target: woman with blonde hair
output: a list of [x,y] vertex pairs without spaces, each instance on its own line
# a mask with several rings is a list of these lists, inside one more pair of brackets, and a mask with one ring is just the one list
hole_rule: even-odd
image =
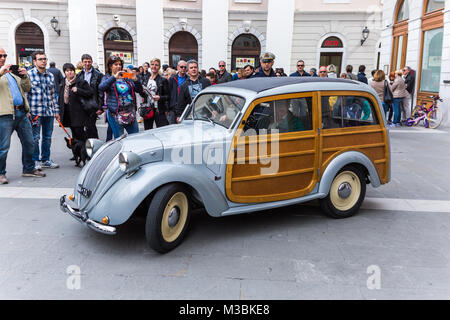
[[[386,81],[386,75],[384,71],[382,70],[377,70],[374,75],[373,79],[374,80],[370,82],[370,86],[375,90],[379,97],[382,102],[383,108],[387,117],[387,118],[389,125],[392,121],[393,113],[392,103],[386,103],[385,100],[385,90],[386,86],[390,86],[388,81]],[[389,115],[388,117],[388,113],[389,111]]]
[[152,130],[155,122],[158,128],[169,125],[167,117],[169,112],[169,105],[170,93],[168,80],[162,76],[160,71],[161,67],[161,62],[159,58],[155,58],[150,61],[150,67],[151,75],[147,85],[144,89],[147,96],[147,103],[153,110],[153,116],[149,117],[143,116],[144,120],[144,126],[145,130]]
[[406,85],[402,77],[403,73],[401,69],[394,72],[395,78],[393,83],[390,87],[394,98],[393,106],[394,112],[394,121],[392,126],[397,126],[397,127],[401,126],[401,118],[402,114],[401,112],[403,103],[403,99],[407,96],[408,92],[406,90]]
[[327,67],[328,77],[331,78],[337,78],[337,73],[336,75],[337,70],[336,66],[332,64],[331,64]]

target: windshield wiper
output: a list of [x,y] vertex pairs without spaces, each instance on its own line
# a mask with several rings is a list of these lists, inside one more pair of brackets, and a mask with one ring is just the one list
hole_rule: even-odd
[[200,117],[196,117],[194,120],[207,120],[215,126],[215,122],[211,119],[209,117],[203,116],[202,117],[198,118]]

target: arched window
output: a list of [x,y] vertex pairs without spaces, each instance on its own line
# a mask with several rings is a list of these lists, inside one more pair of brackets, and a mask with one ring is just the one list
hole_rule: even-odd
[[111,55],[119,55],[123,61],[125,65],[134,64],[134,51],[133,40],[130,34],[125,29],[119,28],[113,28],[106,32],[104,39],[105,64],[107,60]]
[[260,63],[259,58],[261,54],[261,45],[257,37],[251,34],[240,34],[234,41],[232,45],[232,62],[231,69],[234,70],[245,67],[247,65],[251,65],[255,67],[259,67]]
[[17,29],[15,34],[16,52],[16,60],[17,64],[21,66],[26,66],[27,62],[31,64],[32,60],[31,56],[33,52],[41,50],[44,51],[44,36],[42,31],[39,26],[34,23],[30,22],[26,22],[21,24]]
[[399,22],[410,19],[409,18],[409,5],[408,0],[400,0],[398,4],[396,17],[395,22]]
[[320,66],[328,66],[332,64],[336,66],[336,71],[337,75],[340,75],[342,71],[343,56],[344,50],[344,45],[341,39],[335,36],[330,36],[323,41],[321,45],[320,60]]
[[437,10],[444,9],[445,5],[445,1],[443,0],[429,0],[427,4],[426,3],[425,12],[426,14]]
[[399,70],[404,67],[406,63],[407,53],[408,33],[409,5],[408,0],[398,0],[394,19],[395,23],[393,27],[393,47],[391,59],[391,71]]
[[174,34],[171,38],[169,42],[169,64],[175,68],[180,60],[188,61],[192,59],[198,61],[198,44],[196,38],[190,33],[185,31],[181,31]]
[[421,56],[421,62],[419,71],[418,98],[418,104],[427,103],[431,102],[429,95],[438,94],[440,89],[442,56],[443,47],[444,25],[444,1],[432,0],[425,0],[422,21],[422,33]]

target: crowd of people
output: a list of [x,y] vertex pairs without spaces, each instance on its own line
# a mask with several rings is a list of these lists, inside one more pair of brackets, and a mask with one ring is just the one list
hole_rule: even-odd
[[[282,68],[273,69],[276,56],[269,52],[264,53],[260,58],[260,67],[256,68],[249,64],[233,73],[228,72],[226,62],[221,60],[218,64],[218,69],[200,70],[196,60],[179,61],[175,69],[161,63],[160,59],[155,58],[139,67],[131,65],[126,66],[120,57],[113,55],[108,58],[105,65],[106,73],[101,73],[89,54],[84,54],[76,66],[70,63],[63,64],[62,74],[52,61],[47,70],[48,60],[44,51],[35,51],[32,56],[33,66],[27,69],[6,64],[7,52],[0,47],[0,184],[7,184],[6,169],[6,160],[10,145],[12,132],[16,131],[22,145],[23,177],[45,178],[42,168],[56,169],[60,167],[51,158],[51,144],[55,119],[62,128],[70,128],[73,140],[83,142],[91,138],[99,139],[96,123],[99,117],[103,116],[108,126],[106,141],[122,136],[125,131],[131,134],[139,132],[139,122],[143,122],[145,130],[179,123],[186,106],[190,104],[200,91],[210,86],[227,82],[262,77],[282,77],[287,76]],[[358,74],[353,74],[353,68],[350,64],[339,78],[361,81],[373,87],[380,97],[390,124],[394,126],[398,125],[410,116],[411,93],[414,87],[414,79],[412,70],[406,67],[401,71],[389,74],[389,80],[381,69],[373,71],[371,79],[367,79],[364,66],[360,66]],[[336,66],[321,66],[318,71],[313,67],[307,73],[305,62],[299,59],[296,66],[297,70],[289,77],[305,77],[338,78]]]

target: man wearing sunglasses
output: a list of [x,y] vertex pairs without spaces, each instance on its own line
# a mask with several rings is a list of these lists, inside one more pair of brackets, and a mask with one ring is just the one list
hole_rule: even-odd
[[233,76],[226,70],[226,64],[224,61],[220,61],[219,64],[219,71],[217,75],[217,80],[218,78],[217,84],[225,83],[228,82],[232,81]]
[[12,133],[16,131],[21,142],[22,146],[22,151],[23,177],[33,177],[38,178],[45,177],[45,174],[35,169],[35,162],[32,160],[34,148],[32,129],[30,122],[30,107],[24,93],[30,91],[31,85],[26,69],[22,68],[18,68],[17,72],[12,70],[12,65],[6,63],[7,54],[3,48],[0,48],[0,185],[9,183],[6,177],[6,162],[7,156],[10,146]]
[[305,66],[305,62],[303,60],[299,60],[297,63],[297,71],[291,74],[290,77],[310,77],[310,74],[304,70]]
[[178,98],[182,84],[186,81],[187,77],[187,62],[183,60],[179,60],[177,67],[177,73],[169,79],[169,89],[170,95],[168,120],[169,124],[175,124],[177,123],[175,114],[175,110],[177,106],[178,102]]
[[269,52],[266,52],[260,57],[261,65],[259,72],[256,73],[253,77],[253,78],[264,77],[276,77],[276,74],[272,67],[273,67],[275,58],[275,55]]

